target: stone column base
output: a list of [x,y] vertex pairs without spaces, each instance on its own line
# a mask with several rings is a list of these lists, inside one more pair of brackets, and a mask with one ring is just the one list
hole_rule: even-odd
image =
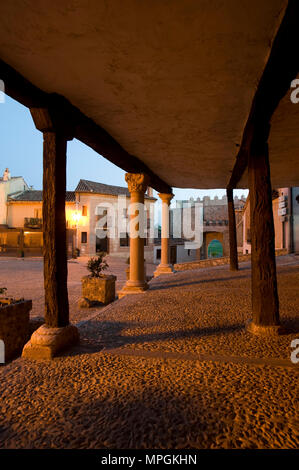
[[33,359],[51,359],[60,352],[78,343],[79,341],[79,333],[76,327],[72,325],[69,325],[65,327],[57,328],[48,327],[45,323],[32,334],[31,338],[23,348],[22,357]]
[[159,264],[155,272],[154,273],[154,277],[156,277],[162,274],[167,274],[172,273],[174,272],[173,267],[171,264]]
[[287,334],[288,332],[286,328],[281,325],[271,325],[267,326],[261,325],[257,325],[251,321],[250,321],[246,323],[246,330],[251,333],[259,336],[270,337],[275,337],[283,334]]
[[144,293],[149,287],[146,281],[142,282],[127,281],[127,282],[122,289],[118,293],[118,297],[121,298],[129,294],[137,294]]

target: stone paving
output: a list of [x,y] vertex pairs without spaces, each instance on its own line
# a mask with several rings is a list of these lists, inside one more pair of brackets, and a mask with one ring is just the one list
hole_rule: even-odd
[[0,368],[0,447],[5,448],[200,448],[299,448],[298,383],[298,366],[290,362],[290,341],[299,336],[298,322],[299,296],[298,290],[299,266],[298,257],[286,256],[277,260],[282,321],[295,332],[272,340],[266,340],[251,335],[244,330],[244,324],[250,317],[250,264],[242,264],[239,272],[231,273],[227,266],[176,273],[151,280],[151,290],[141,295],[125,297],[77,322],[81,336],[81,344],[53,361],[38,362],[18,359]]

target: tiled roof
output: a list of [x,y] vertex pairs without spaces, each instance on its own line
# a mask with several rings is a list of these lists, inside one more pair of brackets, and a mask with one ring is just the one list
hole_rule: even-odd
[[66,191],[66,201],[69,202],[75,202],[76,200],[75,192],[73,191]]
[[[14,195],[9,196],[8,200],[15,201],[19,201],[38,202],[42,202],[43,196],[43,191],[39,190],[27,190],[14,196]],[[75,202],[75,192],[71,191],[66,191],[66,201],[69,202]]]
[[[116,196],[121,195],[130,196],[129,190],[125,187],[115,186],[91,181],[87,180],[80,179],[80,180],[74,192],[89,192],[99,194],[115,195]],[[145,198],[148,199],[156,200],[156,198],[150,197],[145,194]]]

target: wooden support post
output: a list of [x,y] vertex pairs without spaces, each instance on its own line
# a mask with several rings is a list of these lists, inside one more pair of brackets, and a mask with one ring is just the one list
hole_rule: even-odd
[[252,309],[253,321],[248,327],[253,333],[270,334],[278,334],[280,325],[279,314],[279,306],[277,286],[275,254],[275,238],[272,205],[272,194],[268,153],[268,144],[265,142],[262,144],[252,146],[248,162],[248,169],[250,198],[251,252],[252,278]]
[[44,170],[43,175],[43,207],[44,269],[45,307],[45,322],[50,327],[62,327],[69,325],[69,311],[67,287],[67,258],[66,235],[65,203],[66,183],[66,149],[67,141],[65,137],[55,132],[44,132],[43,166]]
[[233,195],[233,189],[228,188],[227,191],[228,210],[229,228],[229,234],[230,256],[230,270],[234,271],[238,270],[238,260],[237,243],[236,226],[235,213]]
[[67,142],[70,138],[67,129],[61,126],[61,121],[47,109],[31,109],[31,113],[37,128],[43,132],[44,139],[43,150],[43,232],[44,244],[43,248],[44,258],[45,319],[45,324],[35,331],[23,350],[23,357],[38,359],[50,359],[60,351],[78,342],[79,336],[77,329],[69,323],[69,309],[67,287],[67,256],[66,233],[65,203],[66,183],[66,154]]

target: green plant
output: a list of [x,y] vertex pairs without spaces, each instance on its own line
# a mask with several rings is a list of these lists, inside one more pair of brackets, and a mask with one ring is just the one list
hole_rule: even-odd
[[4,287],[0,287],[0,294],[5,294],[5,293],[7,290],[8,289]]
[[93,257],[88,260],[87,267],[88,271],[92,274],[89,275],[92,277],[100,277],[104,274],[102,272],[108,268],[109,266],[105,259],[103,258],[107,255],[106,254],[105,252],[99,252],[96,257]]

